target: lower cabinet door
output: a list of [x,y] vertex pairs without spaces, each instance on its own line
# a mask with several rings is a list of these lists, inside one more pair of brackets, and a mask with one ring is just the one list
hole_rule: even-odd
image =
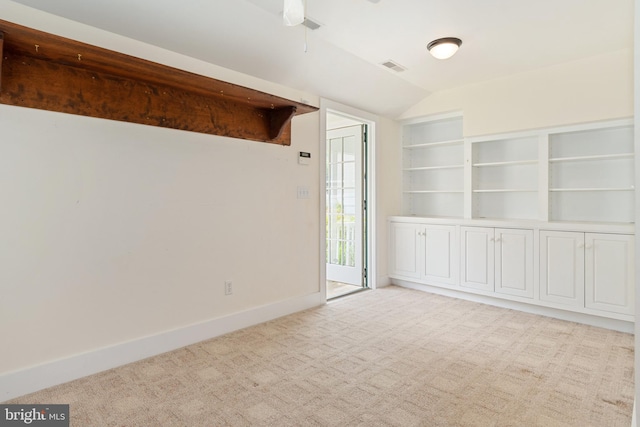
[[585,264],[584,249],[584,233],[578,232],[544,231],[540,231],[540,300],[576,307],[584,307],[584,268]]
[[424,255],[419,244],[424,242],[421,236],[422,232],[422,228],[418,225],[405,223],[391,223],[389,231],[390,233],[390,246],[389,269],[392,276],[403,278],[421,279],[423,262],[420,262],[420,257]]
[[588,308],[623,314],[634,314],[634,236],[628,235],[602,234],[589,233],[585,235],[585,305]]
[[533,263],[534,259],[533,250],[533,230],[519,229],[495,229],[495,291],[499,293],[529,298],[533,298],[534,294],[533,285],[534,280]]
[[494,243],[494,228],[472,227],[461,227],[461,279],[460,284],[464,287],[488,291],[494,291],[494,258],[495,254]]
[[425,242],[425,261],[424,278],[427,283],[457,285],[458,283],[458,265],[456,261],[458,252],[456,248],[456,226],[445,226],[427,225],[424,232]]

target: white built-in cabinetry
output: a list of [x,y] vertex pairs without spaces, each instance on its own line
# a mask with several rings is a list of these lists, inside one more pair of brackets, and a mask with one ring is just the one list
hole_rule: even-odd
[[494,291],[494,232],[493,228],[470,227],[462,227],[461,232],[461,286],[474,289],[490,291]]
[[403,277],[416,279],[427,282],[448,285],[454,285],[458,283],[457,242],[456,226],[446,225],[433,225],[409,223],[397,223],[390,228],[391,256],[391,268]]
[[408,216],[546,221],[634,223],[634,172],[633,125],[630,120],[622,120],[481,137],[462,138],[462,116],[445,116],[436,120],[411,123],[404,125],[403,152],[403,214]]
[[632,315],[634,297],[633,270],[633,261],[634,253],[633,236],[612,234],[557,231],[540,231],[540,298],[545,301],[577,307],[581,307],[615,313]]
[[468,138],[462,138],[462,116],[446,115],[432,120],[415,121],[404,125],[403,149],[403,216],[390,218],[390,276],[397,282],[410,282],[542,306],[629,321],[633,320],[634,278],[634,160],[633,127],[630,119],[508,134]]
[[529,298],[533,298],[533,263],[534,259],[533,248],[533,231],[524,229],[511,229],[484,227],[468,227],[462,226],[460,230],[461,236],[461,286],[504,294]]
[[480,139],[470,143],[472,160],[472,193],[473,217],[480,218],[497,218],[534,219],[538,217],[539,184],[538,180],[539,168],[538,152],[539,148],[539,138],[535,135],[498,139]]
[[634,156],[633,127],[629,124],[615,124],[605,127],[554,133],[549,135],[549,219],[553,221],[578,221],[630,223],[634,221]]
[[462,137],[462,117],[454,116],[430,122],[416,123],[405,129],[403,140],[403,201],[408,211],[427,216],[462,217],[464,210],[464,141]]

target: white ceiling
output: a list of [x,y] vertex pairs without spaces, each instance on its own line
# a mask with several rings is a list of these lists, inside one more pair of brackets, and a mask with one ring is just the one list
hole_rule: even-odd
[[[16,0],[26,5],[228,68],[389,117],[395,117],[433,92],[632,47],[633,35],[633,0],[378,0],[307,0],[307,16],[323,26],[314,32],[301,26],[284,28],[281,17],[282,0]],[[430,40],[452,35],[463,40],[462,49],[452,58],[441,62],[429,56],[425,47]],[[398,74],[379,65],[391,59],[408,69]]]

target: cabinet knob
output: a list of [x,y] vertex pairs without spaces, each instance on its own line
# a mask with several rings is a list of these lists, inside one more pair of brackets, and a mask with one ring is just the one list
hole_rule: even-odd
[[585,246],[586,249],[591,249],[592,247],[592,245],[590,244],[588,244],[586,245]]
[[577,247],[579,248],[583,248],[585,247],[584,243],[578,243]]

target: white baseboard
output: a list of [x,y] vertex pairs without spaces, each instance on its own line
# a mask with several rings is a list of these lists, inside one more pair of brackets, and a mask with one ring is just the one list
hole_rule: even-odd
[[173,350],[293,313],[321,305],[325,303],[321,293],[315,293],[305,296],[291,299],[255,308],[181,328],[176,329],[57,360],[52,361],[39,365],[0,375],[0,402],[5,401],[50,387]]
[[391,280],[388,276],[387,276],[378,276],[376,284],[376,288],[381,288],[392,285]]
[[618,331],[633,334],[635,325],[631,322],[563,310],[524,303],[481,295],[468,293],[460,291],[406,281],[394,279],[393,284],[403,287],[466,300],[525,312],[559,319]]

